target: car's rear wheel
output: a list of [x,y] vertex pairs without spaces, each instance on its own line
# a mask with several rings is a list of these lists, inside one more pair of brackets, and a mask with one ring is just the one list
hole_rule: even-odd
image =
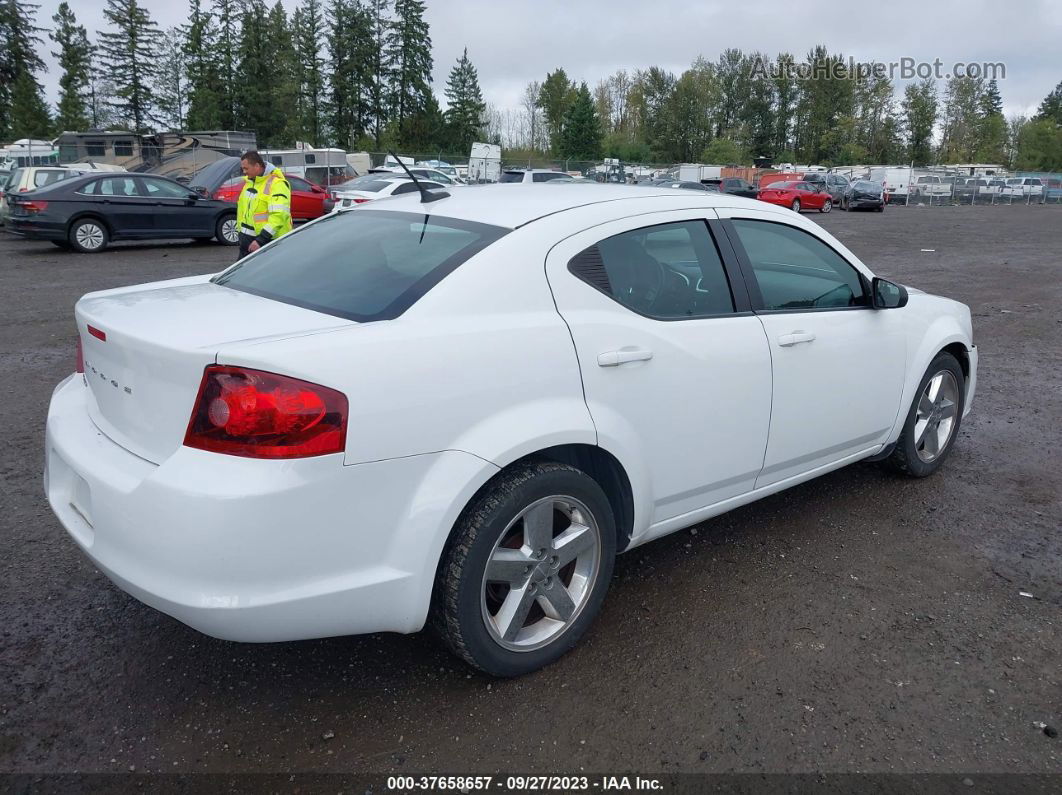
[[791,208],[793,211],[799,213],[801,209],[801,203],[799,199],[794,199]]
[[941,352],[933,360],[922,379],[895,448],[885,462],[892,469],[914,477],[927,477],[940,467],[950,451],[960,426],[964,406],[965,378],[959,363],[950,353]]
[[876,212],[884,212],[885,207],[885,203],[883,202],[876,207]]
[[831,199],[826,199],[820,211],[820,212],[824,213],[828,213],[832,210],[833,204]]
[[223,245],[237,245],[239,241],[238,229],[235,215],[230,214],[221,216],[217,221],[215,228],[215,237],[217,241]]
[[76,250],[83,253],[96,253],[103,250],[109,242],[109,234],[104,224],[99,220],[92,218],[79,219],[71,226],[68,237],[69,244]]
[[607,498],[599,485],[582,471],[561,463],[542,461],[521,464],[499,475],[462,513],[438,571],[431,622],[448,647],[466,662],[491,675],[505,677],[522,675],[554,662],[577,643],[599,611],[611,578],[616,548],[614,518]]

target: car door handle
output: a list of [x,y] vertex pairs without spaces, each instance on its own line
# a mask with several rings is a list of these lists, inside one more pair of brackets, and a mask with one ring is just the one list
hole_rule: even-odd
[[648,349],[635,348],[631,349],[623,349],[601,353],[598,357],[598,364],[602,367],[614,367],[625,363],[650,360],[653,356],[653,352]]
[[790,347],[802,343],[808,343],[813,342],[816,338],[815,334],[801,331],[798,330],[790,333],[781,335],[778,339],[778,342],[781,347]]

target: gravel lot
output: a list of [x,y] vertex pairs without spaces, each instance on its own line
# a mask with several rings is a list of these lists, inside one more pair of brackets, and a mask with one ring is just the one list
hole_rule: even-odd
[[1007,207],[890,208],[884,213],[813,215],[882,275],[971,305],[980,357],[979,394],[950,459],[939,474],[921,482],[899,479],[870,464],[855,465],[631,552],[620,559],[605,610],[582,646],[555,666],[517,681],[495,681],[470,673],[425,637],[388,635],[269,645],[242,645],[209,639],[124,595],[89,564],[53,517],[41,492],[44,418],[51,390],[74,366],[73,302],[86,291],[221,269],[233,249],[198,244],[120,245],[102,255],[84,256],[0,234],[0,496],[0,772],[287,772],[291,771],[608,773],[769,772],[1056,772],[1062,769],[1062,708],[1062,378],[1062,207]]

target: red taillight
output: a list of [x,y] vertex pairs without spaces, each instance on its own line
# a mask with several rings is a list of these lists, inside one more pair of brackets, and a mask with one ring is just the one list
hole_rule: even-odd
[[26,201],[19,203],[28,213],[33,214],[44,211],[48,205],[47,201],[35,200],[37,201]]
[[212,365],[206,368],[184,442],[187,447],[245,457],[279,459],[306,457],[344,452],[348,406],[346,396],[335,390],[283,375],[236,367]]
[[80,335],[78,335],[76,346],[76,373],[84,373],[84,361],[82,341]]

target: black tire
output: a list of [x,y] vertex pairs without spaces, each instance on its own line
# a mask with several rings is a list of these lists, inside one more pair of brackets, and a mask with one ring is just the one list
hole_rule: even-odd
[[792,203],[791,208],[794,212],[799,213],[801,210],[801,203],[799,199],[794,199]]
[[[239,244],[239,237],[235,227],[236,217],[234,213],[227,213],[218,217],[215,226],[215,238],[219,244],[232,246]],[[231,224],[231,234],[226,234],[229,228],[228,224]]]
[[97,218],[89,217],[77,219],[71,226],[68,235],[68,242],[73,249],[81,253],[97,253],[105,249],[109,242],[109,232],[105,224]]
[[882,203],[876,208],[876,212],[880,213],[884,212],[885,207],[884,203]]
[[828,213],[832,210],[833,204],[832,199],[826,199],[820,211],[822,213]]
[[[433,629],[452,652],[479,670],[497,677],[519,676],[551,664],[575,646],[597,615],[611,580],[616,548],[615,520],[606,495],[593,479],[574,467],[552,461],[533,461],[517,465],[499,474],[463,511],[441,560],[436,580],[430,622]],[[525,651],[508,649],[487,629],[485,578],[486,567],[498,543],[512,532],[513,525],[525,509],[546,498],[559,495],[579,501],[589,511],[599,530],[596,571],[571,622],[543,646]],[[535,596],[531,610],[543,603]],[[561,579],[564,569],[555,575]]]
[[[911,477],[920,478],[926,477],[938,470],[950,452],[960,429],[964,404],[966,383],[960,364],[950,353],[941,352],[933,360],[920,382],[911,406],[907,414],[901,434],[893,451],[882,463],[888,468]],[[941,372],[950,372],[958,387],[958,396],[955,407],[954,424],[943,447],[933,460],[929,462],[925,461],[919,456],[915,436],[915,428],[920,400],[931,379]]]

